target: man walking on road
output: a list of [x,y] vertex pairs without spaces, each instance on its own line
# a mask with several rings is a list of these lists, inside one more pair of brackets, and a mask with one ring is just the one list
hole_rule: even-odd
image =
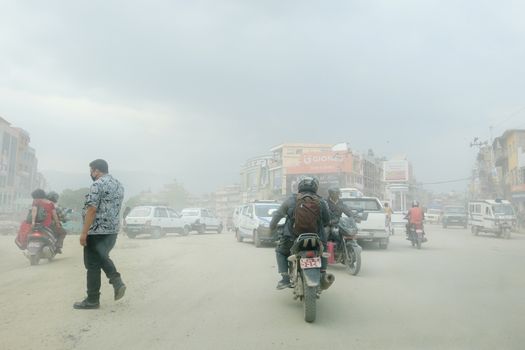
[[84,248],[84,264],[87,271],[87,296],[83,301],[74,303],[74,309],[98,309],[101,283],[101,270],[103,270],[114,288],[114,299],[118,300],[124,296],[126,288],[109,254],[116,242],[120,224],[120,219],[119,215],[124,195],[124,190],[120,182],[108,174],[108,165],[105,160],[97,159],[90,163],[90,173],[93,183],[87,195],[83,211],[84,224],[80,238],[80,243]]

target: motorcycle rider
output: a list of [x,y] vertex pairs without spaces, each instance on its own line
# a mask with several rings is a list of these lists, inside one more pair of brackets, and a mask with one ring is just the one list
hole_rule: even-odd
[[[305,194],[310,194],[319,199],[320,211],[317,223],[317,233],[326,247],[326,238],[324,232],[324,227],[330,224],[330,217],[328,205],[321,197],[316,194],[319,186],[319,182],[316,178],[306,177],[299,182],[298,187],[298,193],[291,196],[287,199],[273,215],[270,225],[272,231],[276,230],[278,223],[282,218],[286,218],[284,229],[276,250],[276,256],[278,271],[283,278],[277,284],[277,289],[283,289],[290,286],[290,277],[288,271],[288,261],[287,259],[290,255],[290,250],[297,236],[294,227],[295,217],[294,213],[296,205],[298,194]],[[326,273],[327,259],[323,257],[322,260],[321,273]]]
[[341,194],[341,190],[337,187],[330,187],[328,191],[328,195],[327,202],[330,214],[330,227],[328,231],[327,240],[333,240],[339,242],[339,236],[332,234],[332,227],[337,227],[338,223],[341,218],[343,213],[349,218],[354,219],[354,214],[350,208],[344,204],[344,202],[340,200]]
[[410,226],[415,225],[416,227],[420,227],[423,228],[424,214],[423,210],[419,207],[419,205],[418,201],[414,200],[412,204],[412,208],[410,209],[405,217],[408,221],[407,225],[406,226],[406,231],[408,237],[409,235]]
[[63,227],[62,228],[62,223],[65,223],[67,214],[65,209],[59,206],[58,205],[59,193],[52,191],[47,194],[47,199],[55,204],[55,208],[58,220],[55,223],[54,221],[55,227],[52,231],[57,239],[57,253],[62,253],[63,244],[65,237],[67,233]]

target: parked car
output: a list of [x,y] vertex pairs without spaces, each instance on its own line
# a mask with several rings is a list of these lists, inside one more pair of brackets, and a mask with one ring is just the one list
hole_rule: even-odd
[[442,217],[441,219],[443,228],[447,228],[449,226],[462,226],[467,229],[467,222],[468,224],[467,216],[467,212],[464,206],[444,206],[443,211]]
[[139,206],[132,209],[123,222],[123,229],[129,238],[134,238],[140,234],[148,234],[155,238],[159,238],[169,233],[178,233],[186,235],[190,232],[190,224],[173,209],[163,206]]
[[426,213],[424,214],[425,218],[425,223],[430,223],[437,224],[440,222],[441,218],[442,211],[439,209],[428,209]]
[[[354,198],[342,198],[343,203],[351,208],[368,214],[367,219],[357,224],[358,230],[357,237],[358,241],[369,241],[378,243],[379,247],[383,249],[387,249],[389,242],[389,232],[385,226],[386,222],[386,215],[383,207],[379,199],[375,197],[356,197]],[[394,225],[394,214],[391,221]]]
[[203,233],[209,230],[214,230],[218,232],[216,233],[221,233],[223,229],[223,225],[222,221],[213,215],[208,209],[202,208],[186,208],[181,211],[182,218],[189,224],[190,230],[195,231],[199,233]]
[[256,201],[244,205],[240,215],[238,227],[235,233],[237,241],[241,242],[246,238],[251,239],[256,247],[261,247],[263,243],[274,242],[277,238],[271,231],[269,227],[273,212],[275,212],[281,205],[275,201]]

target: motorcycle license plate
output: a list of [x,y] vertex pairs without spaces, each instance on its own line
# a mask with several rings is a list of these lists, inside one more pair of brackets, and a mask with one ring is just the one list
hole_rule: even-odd
[[300,261],[300,265],[302,269],[319,268],[321,268],[321,259],[320,257],[316,257],[314,258],[301,258]]
[[28,243],[28,247],[39,247],[40,245],[40,243],[38,242],[33,241]]

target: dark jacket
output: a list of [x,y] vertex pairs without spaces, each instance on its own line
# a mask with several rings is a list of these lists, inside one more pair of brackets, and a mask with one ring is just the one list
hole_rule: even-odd
[[333,202],[329,199],[327,199],[327,201],[331,217],[331,224],[337,224],[343,213],[350,218],[354,218],[354,214],[349,207],[345,205],[343,201],[339,200],[335,203]]
[[[273,215],[270,225],[270,230],[275,230],[279,222],[282,218],[286,218],[283,235],[290,237],[295,238],[294,229],[293,230],[294,220],[294,210],[296,205],[296,201],[297,195],[292,195],[287,199]],[[317,226],[318,226],[318,233],[321,238],[325,237],[324,236],[324,227],[330,225],[330,215],[327,203],[323,198],[319,197],[320,201],[320,207],[321,211]]]

